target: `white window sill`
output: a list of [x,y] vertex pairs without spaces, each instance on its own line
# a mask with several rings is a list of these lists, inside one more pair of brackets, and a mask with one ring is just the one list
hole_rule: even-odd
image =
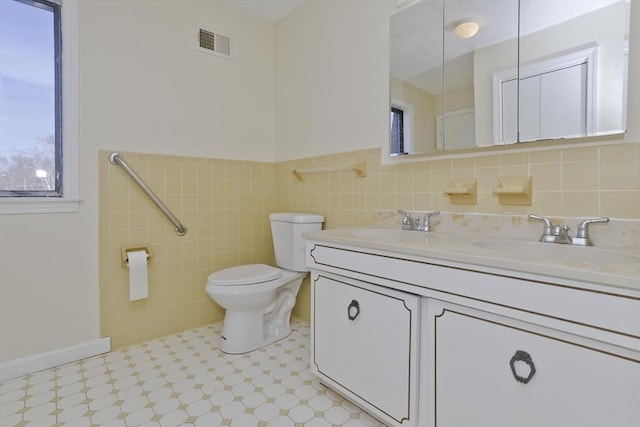
[[78,212],[81,200],[77,199],[63,198],[8,198],[6,199],[0,199],[0,215],[21,214],[34,214],[57,213],[71,213]]

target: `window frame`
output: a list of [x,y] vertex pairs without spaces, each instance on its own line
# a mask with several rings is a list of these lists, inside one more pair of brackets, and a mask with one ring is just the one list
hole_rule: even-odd
[[[6,197],[0,197],[0,214],[53,213],[78,212],[80,203],[78,196],[78,80],[78,46],[77,27],[78,5],[77,0],[46,0],[46,3],[58,4],[59,18],[58,22],[59,28],[59,48],[60,56],[56,62],[56,67],[60,67],[56,84],[60,89],[60,94],[56,93],[57,112],[56,125],[57,139],[56,154],[61,170],[57,171],[60,175],[56,180],[59,184],[58,193],[41,192],[48,194],[36,195],[14,195]],[[44,3],[31,1],[19,0],[25,4]],[[64,164],[62,157],[64,153]]]
[[[392,148],[397,146],[398,150],[396,151],[392,150],[391,153],[393,155],[397,155],[406,154],[404,147],[404,110],[391,106],[391,130],[392,128],[391,137],[392,139],[391,144]],[[397,133],[393,131],[394,127],[394,117],[397,117],[399,130],[398,128]],[[395,141],[396,133],[397,135],[398,141]]]
[[[389,143],[389,155],[394,157],[406,155],[412,153],[413,141],[412,139],[413,135],[413,105],[397,99],[392,99],[391,102],[390,114]],[[391,150],[392,126],[393,110],[398,110],[402,112],[402,129],[401,127],[402,152],[393,153]]]

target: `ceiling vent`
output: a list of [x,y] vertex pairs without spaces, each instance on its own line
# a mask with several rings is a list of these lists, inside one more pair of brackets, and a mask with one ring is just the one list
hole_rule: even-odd
[[231,58],[230,38],[217,33],[199,28],[198,31],[198,47],[203,51],[227,58]]

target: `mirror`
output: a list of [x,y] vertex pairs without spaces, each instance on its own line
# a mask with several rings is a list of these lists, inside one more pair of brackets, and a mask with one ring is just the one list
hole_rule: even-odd
[[433,152],[436,148],[436,117],[442,113],[443,97],[443,17],[444,4],[440,1],[422,1],[400,11],[391,17],[390,36],[390,49],[391,153],[401,155]]
[[[492,132],[493,76],[496,70],[517,69],[518,63],[518,0],[445,0],[445,9],[444,20],[446,24],[444,37],[445,57],[445,77],[444,81],[445,97],[445,112],[442,121],[442,132],[436,136],[441,142],[436,145],[439,150],[467,149],[486,145],[487,137]],[[475,22],[477,33],[464,33],[465,26]],[[517,118],[516,112],[506,109],[502,113],[508,118]]]
[[[390,73],[391,121],[391,155],[430,153],[543,140],[550,140],[622,133],[626,127],[626,89],[630,0],[421,0],[391,16]],[[476,34],[462,32],[473,28],[477,25]]]

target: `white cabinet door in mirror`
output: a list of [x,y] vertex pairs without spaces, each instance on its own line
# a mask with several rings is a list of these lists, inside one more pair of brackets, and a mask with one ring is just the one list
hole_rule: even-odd
[[583,137],[593,133],[593,129],[597,126],[596,105],[598,89],[596,85],[597,51],[595,46],[582,50],[531,64],[526,67],[504,71],[494,75],[494,127],[502,132],[495,132],[495,143],[500,144],[572,137]]

